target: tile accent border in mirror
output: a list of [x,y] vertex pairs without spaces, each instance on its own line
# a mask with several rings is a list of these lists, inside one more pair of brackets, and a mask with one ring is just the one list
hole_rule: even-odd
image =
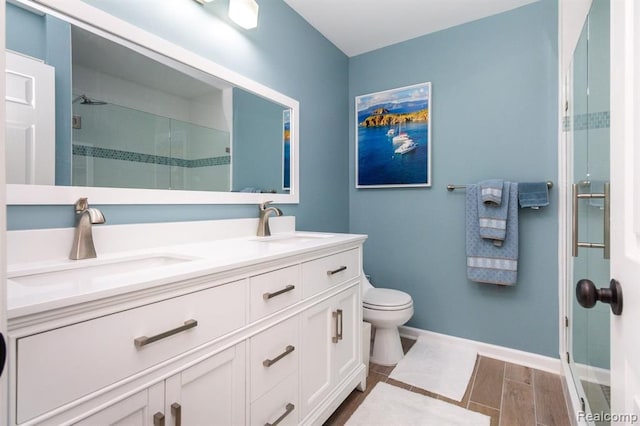
[[573,119],[573,131],[603,128],[610,128],[610,111],[602,111],[600,112],[578,114],[572,117],[568,116],[563,116],[563,132],[571,131],[571,123]]
[[134,152],[96,147],[92,147],[78,144],[73,144],[73,155],[85,156],[90,157],[117,160],[181,167],[190,168],[229,165],[231,161],[231,156],[223,156],[193,159],[187,159]]

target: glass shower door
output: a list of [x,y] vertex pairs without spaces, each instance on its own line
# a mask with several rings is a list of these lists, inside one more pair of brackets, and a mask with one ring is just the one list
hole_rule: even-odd
[[[604,194],[609,181],[609,147],[610,143],[609,124],[609,0],[594,0],[588,15],[574,54],[567,89],[569,93],[564,129],[566,138],[571,139],[573,148],[572,178],[577,194],[592,194],[595,198],[577,198],[577,209],[569,214],[576,214],[578,226],[577,241],[591,243],[593,247],[581,247],[572,253],[569,282],[574,284],[568,288],[570,320],[570,363],[575,385],[586,412],[593,414],[595,419],[603,419],[610,410],[609,366],[610,362],[610,306],[600,302],[590,309],[585,309],[576,301],[575,284],[582,279],[589,279],[599,287],[606,286],[610,278],[609,262],[604,250],[600,245],[604,244],[605,200],[598,195]],[[595,424],[608,424],[598,420]]]

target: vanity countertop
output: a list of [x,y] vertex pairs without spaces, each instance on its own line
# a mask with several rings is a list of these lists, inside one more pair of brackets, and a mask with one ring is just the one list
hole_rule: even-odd
[[365,235],[335,233],[289,232],[274,233],[271,237],[246,236],[218,240],[160,246],[98,255],[97,259],[79,260],[54,260],[8,265],[7,300],[9,319],[30,315],[138,291],[142,291],[176,282],[237,269],[336,246],[364,241]]

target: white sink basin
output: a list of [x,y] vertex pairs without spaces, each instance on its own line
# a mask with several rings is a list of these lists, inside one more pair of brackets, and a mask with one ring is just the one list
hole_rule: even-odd
[[321,240],[335,236],[333,234],[309,233],[302,233],[298,232],[293,234],[274,235],[267,237],[260,237],[256,238],[256,241],[264,243],[289,244],[294,244]]
[[93,281],[119,274],[152,269],[191,261],[196,259],[169,255],[152,255],[150,256],[103,261],[98,259],[79,261],[62,265],[58,267],[44,268],[8,273],[8,278],[13,281],[28,286],[70,283],[89,284]]

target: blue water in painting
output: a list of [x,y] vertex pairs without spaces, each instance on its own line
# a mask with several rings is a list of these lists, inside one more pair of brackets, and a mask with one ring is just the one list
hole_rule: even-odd
[[409,185],[426,184],[428,175],[428,135],[426,122],[412,122],[403,124],[402,131],[407,133],[410,138],[417,144],[417,148],[410,152],[403,154],[395,154],[394,151],[401,145],[392,143],[392,137],[387,136],[387,131],[391,128],[386,126],[378,127],[358,127],[358,172],[357,181],[359,186],[382,185]]

